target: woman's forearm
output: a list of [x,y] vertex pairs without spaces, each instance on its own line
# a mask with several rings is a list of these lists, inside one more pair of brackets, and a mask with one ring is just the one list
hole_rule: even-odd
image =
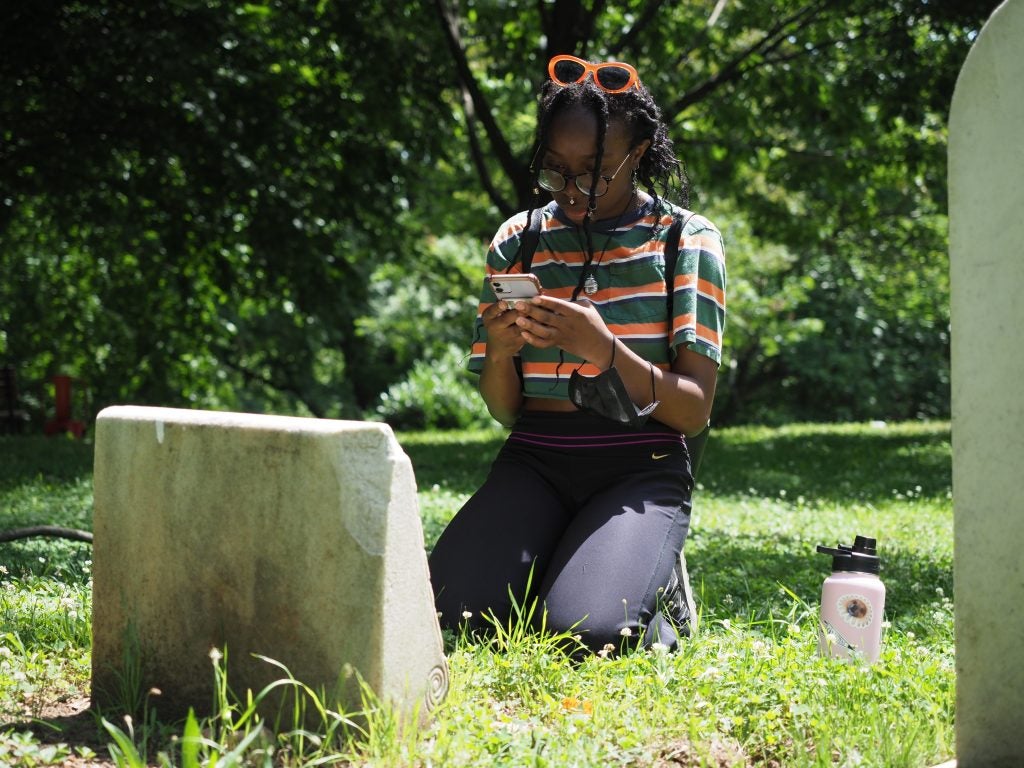
[[479,382],[479,390],[492,417],[505,426],[512,426],[523,404],[523,397],[520,379],[515,367],[514,357],[494,358],[486,356]]
[[650,364],[620,343],[614,364],[634,403],[641,407],[648,405],[654,399],[661,401],[653,415],[657,420],[687,435],[693,435],[703,430],[708,421],[713,403],[717,373],[717,364],[705,357],[684,349],[679,352],[680,356],[672,370],[666,371],[657,368],[653,370],[654,394],[652,399],[652,370]]

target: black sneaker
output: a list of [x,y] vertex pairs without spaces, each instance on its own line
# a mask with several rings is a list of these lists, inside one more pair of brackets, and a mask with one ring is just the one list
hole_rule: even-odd
[[681,551],[672,573],[668,584],[664,589],[661,599],[661,612],[670,619],[681,637],[691,637],[697,629],[698,616],[689,581],[684,551]]

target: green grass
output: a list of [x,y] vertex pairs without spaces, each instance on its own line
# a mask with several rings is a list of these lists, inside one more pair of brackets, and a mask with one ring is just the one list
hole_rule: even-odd
[[[718,429],[712,434],[704,460],[686,553],[703,618],[697,636],[678,653],[638,652],[570,660],[571,639],[515,631],[483,643],[464,636],[447,638],[452,685],[449,695],[424,729],[404,729],[368,692],[362,713],[333,713],[308,690],[310,707],[323,707],[322,725],[312,737],[293,727],[268,734],[242,702],[225,701],[223,710],[234,714],[190,724],[128,723],[108,712],[109,728],[95,722],[92,741],[53,731],[54,718],[25,723],[55,700],[88,690],[89,545],[41,540],[0,545],[0,672],[0,731],[0,764],[54,765],[79,751],[107,756],[103,744],[114,743],[120,765],[140,764],[130,747],[156,743],[174,765],[220,764],[232,749],[249,764],[600,766],[930,766],[951,758],[953,747],[954,674],[950,436],[947,423],[912,423],[879,428],[868,425],[798,425],[781,428]],[[815,610],[829,559],[815,553],[815,545],[850,541],[856,533],[878,537],[887,591],[885,647],[879,664],[866,668],[817,657]],[[0,438],[0,528],[43,522],[88,528],[91,508],[90,446],[58,440]],[[399,441],[414,462],[428,547],[484,474],[503,437],[497,430],[472,432],[399,434]]]

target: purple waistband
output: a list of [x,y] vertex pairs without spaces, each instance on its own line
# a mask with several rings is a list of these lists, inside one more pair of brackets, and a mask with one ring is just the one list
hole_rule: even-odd
[[605,419],[581,413],[527,413],[520,416],[513,428],[508,440],[523,444],[572,450],[644,445],[680,445],[683,441],[682,435],[655,421],[651,421],[641,430],[633,430],[626,427],[621,428]]

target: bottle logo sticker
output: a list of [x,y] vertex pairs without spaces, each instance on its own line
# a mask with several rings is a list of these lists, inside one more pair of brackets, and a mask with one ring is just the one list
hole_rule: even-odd
[[851,626],[861,629],[869,627],[873,620],[873,608],[867,597],[857,594],[847,594],[838,598],[836,606],[837,611],[844,621]]

